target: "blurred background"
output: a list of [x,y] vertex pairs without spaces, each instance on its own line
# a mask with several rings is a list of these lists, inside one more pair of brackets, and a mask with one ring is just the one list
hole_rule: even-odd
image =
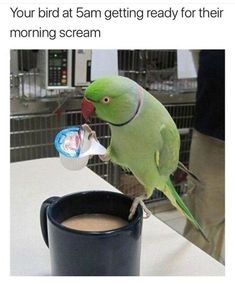
[[[80,105],[84,90],[89,83],[100,76],[110,74],[118,74],[133,79],[164,104],[172,116],[179,130],[181,137],[180,161],[188,166],[195,106],[195,95],[197,87],[197,72],[193,62],[193,54],[188,50],[60,50],[10,50],[10,102],[11,106],[10,125],[10,140],[11,162],[15,162],[33,159],[59,156],[53,145],[55,134],[62,128],[75,125],[80,125],[85,122],[81,116]],[[131,196],[140,195],[142,187],[132,175],[109,162],[103,162],[96,156],[89,161],[88,167],[100,176],[124,193]],[[169,225],[182,235],[185,224],[185,220],[165,198],[161,192],[155,190],[151,198],[145,202],[152,213]],[[98,139],[106,148],[109,144],[110,136],[108,125],[96,118],[92,118],[90,125],[92,129],[96,131]],[[172,178],[180,196],[187,195],[186,176],[181,171],[177,171]]]

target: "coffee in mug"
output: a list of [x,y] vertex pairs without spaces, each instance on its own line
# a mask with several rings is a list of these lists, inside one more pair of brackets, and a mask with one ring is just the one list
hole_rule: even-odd
[[81,214],[67,219],[60,224],[64,225],[68,228],[83,231],[104,231],[116,229],[120,228],[128,224],[128,221],[127,221],[120,217],[106,214],[93,213],[91,214]]

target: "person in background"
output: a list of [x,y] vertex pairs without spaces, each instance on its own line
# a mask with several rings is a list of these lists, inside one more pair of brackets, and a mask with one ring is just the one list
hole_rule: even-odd
[[197,66],[196,56],[199,55],[196,101],[195,123],[194,127],[190,152],[189,169],[200,179],[200,183],[188,178],[188,185],[189,191],[185,200],[192,213],[204,229],[209,241],[207,242],[192,226],[188,221],[184,230],[184,236],[196,245],[219,261],[224,263],[224,259],[221,253],[224,243],[225,217],[224,210],[225,205],[224,201],[225,197],[225,174],[224,170],[225,156],[225,54],[224,50],[201,50],[199,53],[192,51],[195,62],[195,66]]

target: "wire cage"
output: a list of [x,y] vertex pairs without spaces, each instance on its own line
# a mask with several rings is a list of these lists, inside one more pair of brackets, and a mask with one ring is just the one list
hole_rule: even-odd
[[191,92],[195,91],[197,84],[196,79],[177,79],[177,50],[118,50],[118,57],[119,58],[118,63],[120,76],[121,75],[128,77],[136,81],[146,89],[150,91],[156,91],[160,94],[178,94],[184,92]]
[[[82,91],[77,89],[64,91],[59,90],[53,93],[56,102],[47,108],[49,101],[44,98],[52,95],[39,87],[39,75],[36,66],[36,56],[37,52],[34,50],[17,50],[18,55],[17,66],[11,66],[11,106],[17,100],[21,106],[29,103],[46,106],[39,109],[30,111],[12,111],[10,119],[10,138],[11,162],[47,157],[53,157],[58,155],[54,147],[53,142],[56,133],[62,128],[75,125],[80,125],[84,123],[81,115],[80,106],[80,100],[82,96]],[[185,100],[179,95],[182,93],[189,93],[194,94],[196,89],[196,81],[191,79],[183,80],[177,79],[177,61],[176,50],[118,50],[118,62],[119,74],[133,79],[155,96],[164,104],[175,121],[181,136],[181,144],[180,159],[187,167],[189,156],[189,151],[191,140],[191,129],[193,125],[193,118],[195,106],[194,100]],[[123,192],[129,195],[134,196],[142,192],[143,188],[132,175],[128,174],[118,167],[109,162],[103,162],[95,155],[89,162],[88,167]],[[90,124],[91,128],[96,131],[97,137],[106,148],[110,141],[110,133],[108,125],[97,118],[93,118]],[[174,180],[178,185],[179,194],[184,192],[184,178],[180,177]],[[150,201],[163,199],[164,197],[161,192],[155,191]],[[68,107],[66,103],[76,98],[76,107]],[[15,56],[13,51],[11,57]]]

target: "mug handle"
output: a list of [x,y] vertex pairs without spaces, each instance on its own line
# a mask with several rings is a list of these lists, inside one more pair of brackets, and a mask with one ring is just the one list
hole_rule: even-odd
[[40,211],[40,223],[42,235],[45,243],[46,243],[47,247],[49,247],[48,237],[47,224],[47,208],[52,204],[56,202],[60,197],[55,196],[47,199],[42,203]]

